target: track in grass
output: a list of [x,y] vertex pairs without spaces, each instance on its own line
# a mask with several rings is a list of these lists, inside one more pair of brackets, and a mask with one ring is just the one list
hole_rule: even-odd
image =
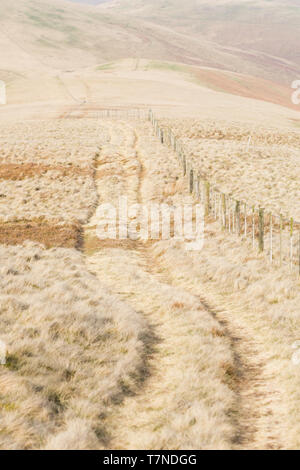
[[[264,365],[261,360],[263,345],[256,342],[243,322],[238,320],[238,310],[235,318],[225,304],[220,305],[211,293],[207,296],[201,281],[178,275],[175,258],[169,265],[159,251],[173,249],[164,242],[150,242],[144,243],[140,240],[101,242],[95,236],[96,216],[85,229],[87,265],[109,289],[133,307],[146,320],[151,336],[144,339],[149,351],[143,378],[136,393],[126,397],[107,419],[107,425],[111,432],[110,448],[128,449],[133,448],[169,449],[234,448],[281,448],[280,440],[276,430],[269,427],[275,420],[265,418],[272,415],[271,401],[276,399],[276,393],[272,394],[272,378],[264,374]],[[184,191],[180,191],[180,173],[175,156],[155,141],[147,124],[138,124],[134,127],[122,122],[106,122],[110,135],[110,142],[102,147],[98,163],[99,178],[97,182],[99,202],[117,202],[119,194],[127,195],[130,202],[137,203],[186,201],[190,198]],[[178,250],[187,270],[192,261],[183,246]]]

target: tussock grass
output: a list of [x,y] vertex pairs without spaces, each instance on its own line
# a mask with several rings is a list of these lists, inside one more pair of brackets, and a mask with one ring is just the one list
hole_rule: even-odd
[[277,127],[257,126],[241,122],[230,122],[230,120],[225,121],[206,119],[203,121],[185,118],[180,120],[164,119],[160,120],[164,126],[175,128],[176,134],[180,137],[191,139],[201,139],[228,140],[238,142],[242,141],[247,142],[250,135],[252,140],[255,144],[270,145],[286,145],[296,147],[300,142],[300,132],[283,126],[281,128]]
[[[204,248],[201,252],[187,252],[181,242],[171,241],[159,241],[150,246],[149,251],[155,271],[166,277],[172,285],[198,296],[210,306],[233,340],[232,347],[240,365],[236,364],[234,368],[228,367],[227,374],[229,381],[233,374],[240,373],[236,389],[238,401],[236,412],[236,441],[234,447],[240,448],[259,449],[295,449],[299,447],[299,378],[298,367],[293,364],[292,355],[295,351],[291,346],[298,340],[299,322],[300,281],[298,277],[287,270],[270,270],[263,257],[246,245],[239,243],[236,237],[220,231],[218,225],[206,220],[206,236]],[[151,176],[145,194],[151,194],[160,201],[159,189],[164,182],[171,185],[174,174],[168,178],[164,170],[168,164],[171,169],[176,157],[167,149],[160,151],[159,166],[155,164],[157,158],[148,159],[149,147],[145,139],[140,141],[143,150],[140,154],[143,158],[143,163]],[[169,198],[170,203],[191,201],[185,185]],[[218,338],[220,333],[213,332]]]
[[[8,344],[7,365],[0,370],[1,447],[11,449],[45,448],[50,449],[137,448],[162,449],[299,448],[299,387],[297,369],[291,361],[292,345],[298,338],[299,280],[284,271],[269,271],[262,257],[247,247],[238,245],[235,237],[220,232],[214,223],[207,221],[207,239],[202,252],[188,253],[181,242],[129,240],[124,242],[95,240],[95,230],[99,221],[96,212],[84,228],[86,261],[75,249],[45,247],[29,242],[16,247],[0,246],[1,265],[0,272],[0,318],[1,340]],[[57,172],[13,182],[3,180],[3,189],[15,191],[17,202],[25,188],[31,198],[28,214],[33,214],[35,204],[40,211],[42,223],[64,228],[65,220],[77,219],[79,223],[87,219],[97,201],[117,204],[120,195],[127,195],[129,204],[163,202],[173,205],[191,202],[177,159],[172,151],[158,143],[148,123],[132,124],[105,121],[100,130],[90,119],[91,128],[82,120],[83,129],[88,128],[89,139],[97,134],[99,150],[82,155],[77,162],[78,151],[67,156],[72,167],[95,169],[94,178],[81,189],[81,175],[58,176]],[[54,198],[44,216],[42,199],[33,195],[33,186],[39,184],[45,192],[48,183],[48,199]],[[62,153],[54,145],[48,164],[61,164]],[[62,133],[69,127],[64,128],[43,127],[46,136]],[[15,212],[14,201],[3,197],[4,213],[8,201]],[[17,157],[10,151],[8,160],[14,164]],[[12,222],[8,216],[3,226]]]
[[48,172],[54,171],[58,173],[62,176],[67,176],[80,175],[86,177],[92,177],[92,169],[73,167],[68,167],[61,165],[55,165],[57,166],[35,164],[33,163],[19,165],[15,164],[9,163],[7,164],[0,164],[0,180],[10,180],[15,181],[22,180],[26,178],[34,177],[44,175]]
[[6,222],[0,221],[0,244],[7,245],[21,245],[24,241],[29,240],[42,244],[47,248],[53,247],[80,248],[82,245],[82,231],[79,223],[68,224],[59,224],[59,220],[55,225],[55,221],[49,223],[44,218],[40,219],[22,220],[14,222]]
[[80,243],[80,228],[78,224],[85,223],[93,211],[97,200],[94,181],[95,161],[97,157],[99,143],[107,137],[100,132],[96,122],[92,121],[73,122],[65,121],[32,121],[1,126],[0,177],[0,197],[1,239],[2,243],[15,244],[27,239],[44,243],[47,247],[52,246],[78,247]]
[[[166,449],[222,449],[230,447],[234,434],[233,417],[235,404],[233,383],[228,374],[234,367],[229,340],[220,325],[197,297],[183,289],[172,286],[168,279],[156,272],[156,260],[147,254],[149,247],[140,240],[98,242],[93,244],[93,234],[98,221],[96,213],[86,228],[88,236],[87,250],[90,255],[87,261],[92,271],[96,273],[99,279],[137,311],[147,324],[152,334],[148,343],[148,359],[145,380],[135,395],[127,397],[122,405],[114,410],[106,423],[112,437],[110,448],[125,449],[135,448]],[[102,178],[97,180],[97,189],[100,203],[108,202],[117,204],[120,195],[127,195],[129,203],[149,203],[155,199],[165,201],[176,191],[179,175],[175,159],[168,160],[168,151],[162,148],[151,135],[150,127],[146,124],[137,125],[136,129],[125,123],[107,123],[111,136],[110,141],[101,148],[97,166]],[[171,183],[164,184],[164,178],[171,178]]]
[[[88,145],[90,140],[99,143],[106,140],[95,122],[74,124],[48,121],[14,126],[17,136],[30,139],[32,132],[39,143],[33,146],[17,142],[13,144],[10,132],[6,127],[2,135],[2,174],[12,178],[1,181],[1,206],[0,243],[1,269],[0,327],[1,339],[8,346],[6,365],[1,367],[0,374],[1,394],[0,398],[1,432],[0,446],[4,449],[83,449],[102,448],[108,445],[110,438],[105,422],[113,405],[121,402],[127,393],[132,393],[143,374],[146,336],[148,332],[143,320],[134,310],[109,293],[87,269],[82,255],[77,250],[56,247],[78,247],[81,242],[81,225],[93,211],[97,196],[94,183],[94,168],[98,147]],[[44,243],[40,245],[24,240],[28,239]],[[13,248],[7,244],[17,244]]]
[[[206,298],[220,312],[219,317],[229,324],[237,337],[242,336],[245,344],[253,344],[242,358],[251,365],[262,369],[253,385],[252,405],[249,405],[249,413],[243,418],[245,426],[251,427],[251,408],[259,410],[259,419],[254,420],[256,431],[255,442],[243,444],[252,448],[281,448],[296,449],[299,445],[299,413],[297,412],[299,400],[299,380],[298,367],[292,364],[293,344],[298,339],[299,321],[298,307],[299,303],[299,280],[287,272],[269,270],[264,261],[254,252],[250,253],[244,246],[238,246],[234,237],[223,236],[216,226],[209,226],[210,238],[206,241],[204,250],[200,253],[190,254],[185,253],[180,244],[157,244],[153,249],[161,272],[167,272],[178,287],[185,288]],[[251,357],[251,349],[255,350],[255,355]],[[243,417],[243,411],[239,411]]]
[[0,318],[1,340],[7,344],[8,353],[6,366],[1,366],[0,374],[1,394],[0,399],[1,433],[0,445],[2,449],[55,448],[78,449],[102,448],[108,439],[104,423],[105,417],[113,403],[121,400],[126,390],[134,389],[135,379],[143,365],[143,347],[144,323],[134,310],[112,296],[86,268],[82,256],[74,250],[57,248],[46,250],[41,246],[28,242],[22,246],[14,247],[0,246],[1,260],[1,314]]
[[293,216],[300,221],[298,172],[300,133],[286,128],[278,129],[258,128],[244,124],[231,124],[222,122],[186,120],[180,121],[162,120],[163,124],[171,127],[180,138],[180,142],[184,145],[187,155],[195,170],[224,193],[231,194],[237,199],[244,201],[250,206],[260,206],[276,215]]
[[2,203],[0,209],[0,216],[3,221],[12,221],[24,218],[28,220],[38,217],[45,217],[47,220],[56,219],[66,223],[77,220],[82,223],[87,220],[92,209],[96,202],[96,196],[93,178],[82,176],[65,177],[56,171],[49,171],[47,174],[40,177],[27,178],[18,182],[7,180],[0,182],[0,192],[5,203]]
[[219,325],[206,310],[198,299],[185,291],[171,286],[147,272],[147,267],[143,265],[143,256],[123,249],[103,249],[91,257],[90,263],[99,278],[109,285],[112,290],[121,294],[124,300],[139,311],[154,330],[157,340],[149,362],[149,377],[137,397],[127,397],[120,411],[116,410],[109,421],[109,426],[113,437],[112,444],[114,448],[123,449],[135,448],[140,449],[214,449],[224,449],[229,447],[234,434],[230,415],[234,407],[234,393],[227,379],[228,370],[233,368],[232,359],[228,339],[221,335],[216,336],[214,332],[221,329]]

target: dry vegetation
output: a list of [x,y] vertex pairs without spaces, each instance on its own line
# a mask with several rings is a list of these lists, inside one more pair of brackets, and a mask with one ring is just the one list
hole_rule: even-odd
[[20,164],[18,165],[31,164],[61,166],[72,169],[79,167],[82,169],[90,169],[93,165],[93,160],[98,149],[98,140],[101,129],[97,121],[85,120],[37,120],[27,121],[8,124],[0,123],[1,139],[0,160],[2,164]]
[[[230,447],[234,437],[233,410],[235,403],[231,373],[233,369],[233,359],[230,349],[230,343],[222,328],[197,297],[183,289],[172,286],[167,278],[155,272],[157,260],[149,258],[147,245],[138,241],[132,245],[115,242],[109,246],[99,244],[88,259],[90,269],[96,273],[99,279],[107,284],[112,291],[137,310],[152,332],[151,353],[147,366],[147,378],[136,396],[126,398],[124,404],[109,417],[107,425],[112,432],[112,448],[187,449],[224,449]],[[151,130],[148,124],[138,125],[136,129],[125,123],[108,124],[112,132],[110,142],[102,148],[99,159],[99,170],[102,176],[97,182],[99,201],[118,204],[120,194],[127,195],[129,204],[167,201],[176,190],[180,173],[174,156],[163,148],[151,134]],[[86,228],[87,247],[90,248],[98,221],[96,213]]]
[[[269,270],[264,260],[246,245],[239,245],[235,237],[219,231],[216,225],[207,221],[205,248],[200,252],[187,252],[183,243],[177,241],[107,240],[101,242],[96,235],[97,219],[96,202],[117,204],[120,195],[127,195],[129,204],[163,202],[171,205],[191,203],[176,155],[154,137],[149,123],[127,123],[120,121],[96,121],[83,119],[13,125],[21,133],[39,131],[37,141],[19,154],[8,131],[3,133],[1,194],[2,222],[0,226],[1,284],[0,339],[8,344],[7,364],[0,371],[1,448],[16,449],[44,448],[49,449],[133,448],[168,449],[299,448],[299,373],[291,361],[292,345],[298,338],[299,279],[284,270]],[[234,129],[223,145],[238,152],[249,136],[235,140]],[[206,143],[212,140],[210,135],[201,134],[197,141],[186,132],[193,151]],[[214,136],[212,149],[224,143]],[[82,240],[84,253],[74,250]],[[28,204],[21,200],[27,190]],[[94,142],[96,146],[87,146],[83,142]],[[290,171],[295,162],[289,157]],[[277,161],[271,152],[273,166]]]
[[[150,263],[140,242],[112,247],[98,246],[89,254],[95,235],[96,213],[85,230],[87,260],[73,249],[44,247],[27,241],[21,245],[27,233],[39,232],[42,239],[44,227],[53,222],[50,210],[45,219],[31,219],[27,221],[3,222],[8,238],[16,243],[19,229],[19,245],[14,247],[0,246],[2,263],[1,288],[1,338],[8,346],[7,364],[1,370],[1,447],[11,449],[45,448],[50,449],[80,449],[133,446],[155,448],[227,448],[233,437],[232,409],[234,405],[234,394],[230,376],[233,365],[229,342],[218,323],[196,297],[169,285],[167,281],[149,273]],[[143,169],[137,150],[138,136],[146,133],[145,152],[152,145],[151,159],[159,154],[160,146],[149,135],[149,126],[142,126],[136,131],[126,123],[106,123],[98,132],[100,154],[95,174],[99,201],[116,201],[120,193],[127,194],[130,202],[138,202],[142,196],[141,176]],[[63,229],[67,241],[73,240],[69,225],[62,221],[59,225],[50,225],[54,244],[58,244]],[[179,178],[174,159],[172,187],[161,192],[159,198],[164,199]],[[40,184],[46,175],[10,182],[16,186],[25,182]],[[170,168],[166,160],[160,171],[167,177]],[[151,180],[143,187],[153,199]],[[47,180],[49,186],[54,185],[57,178]],[[43,239],[45,246],[52,246],[48,239]],[[71,205],[70,216],[77,213]],[[123,409],[125,413],[126,424],[122,422]],[[138,416],[141,421],[138,425],[134,421]],[[78,201],[85,195],[81,191]],[[62,198],[58,188],[57,196]],[[5,235],[1,241],[6,244]]]
[[[171,0],[166,4],[164,0],[157,0],[151,3],[144,0],[113,2],[110,8],[106,8],[106,3],[96,8],[90,5],[78,5],[56,0],[19,0],[18,5],[8,0],[2,0],[0,8],[0,21],[2,34],[1,47],[2,66],[5,79],[17,80],[18,76],[14,76],[13,71],[22,75],[34,71],[53,71],[98,66],[116,59],[132,57],[149,57],[159,60],[166,60],[243,73],[278,81],[289,85],[299,71],[298,55],[295,46],[299,41],[299,30],[300,16],[294,0],[279,0],[272,2],[265,0],[256,1],[252,6],[248,1],[224,0],[214,5],[207,0],[189,0],[188,5],[178,0]],[[52,74],[42,81],[42,87],[36,83],[37,88],[32,95],[38,96],[48,84]],[[62,95],[62,87],[57,79],[56,90],[49,95],[54,99]],[[239,77],[233,76],[239,88]],[[242,32],[240,26],[241,22],[243,26]]]
[[49,222],[42,218],[41,219],[21,220],[13,222],[3,222],[0,226],[0,244],[18,245],[22,244],[24,241],[29,240],[41,243],[47,248],[53,247],[80,248],[82,245],[82,231],[79,223],[67,224],[54,221]]
[[239,124],[231,124],[222,122],[186,120],[181,121],[163,120],[162,125],[173,129],[174,133],[179,137],[194,168],[205,178],[223,192],[231,194],[237,199],[247,202],[248,206],[260,206],[277,215],[292,216],[300,221],[299,202],[300,195],[298,177],[300,133],[291,129],[271,129]]
[[[237,434],[239,438],[235,445],[245,448],[299,448],[299,373],[291,359],[293,353],[292,344],[297,340],[300,321],[298,309],[300,298],[299,289],[300,285],[299,278],[286,271],[270,270],[263,258],[246,246],[239,246],[236,238],[220,232],[215,224],[208,224],[206,228],[206,240],[204,249],[199,253],[187,252],[179,242],[159,242],[153,245],[148,254],[153,261],[155,271],[167,278],[169,283],[206,300],[216,314],[216,318],[222,323],[232,341],[232,352],[238,360],[235,364],[233,375],[237,378],[237,394],[239,402],[237,409]],[[172,176],[168,179],[162,168],[175,158],[169,151],[160,152],[159,167],[152,164],[156,159],[148,159],[149,147],[145,146],[145,150],[141,155],[144,159],[145,171],[151,173],[152,195],[158,193],[158,188],[164,185],[173,185]],[[177,202],[187,200],[186,191],[182,191],[178,192],[169,201]]]
[[132,309],[112,296],[85,267],[82,255],[74,250],[57,248],[46,250],[39,245],[28,242],[22,246],[14,247],[1,246],[1,340],[6,342],[8,349],[7,363],[0,371],[1,394],[0,399],[1,431],[0,445],[2,449],[54,448],[87,449],[103,447],[108,439],[103,421],[111,405],[118,402],[124,393],[130,389],[143,364],[143,344],[141,339],[144,333],[143,321]]
[[[176,155],[154,137],[150,124],[130,121],[92,119],[106,107],[153,107],[157,115],[170,117],[160,120],[162,126],[171,127],[192,159],[194,167],[222,190],[275,213],[282,212],[299,218],[299,117],[290,100],[290,82],[300,70],[295,38],[299,36],[299,14],[295,14],[294,1],[221,2],[217,9],[205,0],[144,2],[140,0],[115,2],[111,8],[80,6],[58,0],[0,0],[1,45],[1,79],[6,80],[9,104],[0,109],[0,341],[7,345],[6,364],[0,366],[0,449],[297,449],[300,445],[300,368],[291,362],[293,343],[299,339],[299,278],[284,269],[270,269],[263,257],[207,219],[204,250],[190,253],[182,242],[171,240],[145,241],[133,235],[140,215],[133,216],[128,240],[100,240],[97,236],[97,206],[103,203],[118,204],[119,195],[127,195],[128,204],[166,203],[172,206],[193,202]],[[290,236],[283,245],[290,250]]]
[[80,225],[86,221],[94,209],[97,198],[94,181],[94,163],[97,156],[98,148],[97,144],[105,137],[98,128],[97,123],[89,121],[73,122],[65,121],[34,121],[1,126],[0,179],[0,237],[2,243],[15,244],[20,236],[20,241],[27,239],[43,243],[47,246],[76,246],[80,244]]
[[[99,276],[132,305],[136,305],[157,330],[160,341],[150,362],[151,375],[137,396],[127,398],[120,410],[116,410],[109,422],[114,438],[113,443],[116,448],[183,448],[262,448],[266,449],[295,448],[299,446],[298,414],[299,388],[297,368],[291,360],[298,329],[299,279],[286,271],[269,269],[264,260],[247,246],[239,246],[235,237],[222,234],[214,224],[207,224],[205,249],[200,253],[188,253],[180,242],[162,241],[145,245],[137,243],[134,253],[130,247],[98,248],[91,258],[91,264]],[[130,176],[137,190],[136,199],[145,203],[150,201],[176,203],[190,200],[183,188],[175,156],[152,139],[150,128],[144,127],[137,130],[136,155],[138,161],[131,170],[127,170],[129,149],[122,147],[122,167],[125,173],[119,180],[120,188]],[[120,153],[118,145],[114,158],[100,160],[105,166],[104,179],[98,185],[102,200],[111,200],[113,189],[107,194],[108,183],[114,176],[114,166]],[[189,308],[189,331],[184,332],[185,306],[192,302]],[[170,292],[180,313],[175,319],[168,298]],[[201,308],[193,328],[193,310],[200,301]],[[223,375],[223,379],[206,389],[205,382],[212,378],[217,379]],[[225,352],[219,357],[218,347],[231,348]],[[111,155],[114,149],[104,148],[104,155]],[[190,366],[199,367],[194,378]],[[215,338],[210,344],[202,342],[204,338]],[[185,357],[185,348],[188,342],[190,349]],[[200,369],[204,356],[206,369]],[[111,160],[111,176],[107,166]],[[193,408],[194,399],[200,408]],[[198,344],[198,333],[202,339]],[[198,350],[199,344],[206,346]],[[119,194],[117,185],[115,197]],[[201,400],[202,392],[206,398]]]

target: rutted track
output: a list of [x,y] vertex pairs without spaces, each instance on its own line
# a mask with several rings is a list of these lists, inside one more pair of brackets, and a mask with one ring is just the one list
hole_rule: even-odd
[[[248,333],[226,310],[225,305],[213,304],[213,296],[207,297],[198,279],[181,276],[166,262],[166,256],[160,256],[158,251],[165,249],[165,242],[152,243],[133,240],[126,242],[111,241],[109,245],[95,241],[95,247],[91,249],[98,218],[94,217],[86,229],[89,268],[114,292],[138,311],[148,323],[149,337],[144,339],[148,350],[148,357],[138,393],[127,397],[121,405],[113,410],[106,423],[111,433],[110,448],[171,448],[280,448],[275,430],[263,428],[272,425],[272,419],[265,418],[273,412],[268,400],[272,400],[272,392],[266,394],[265,387],[268,379],[263,372],[263,366],[256,355],[260,346],[248,338]],[[97,181],[100,202],[117,202],[119,195],[127,195],[129,203],[143,203],[169,201],[188,201],[189,197],[180,188],[179,169],[167,180],[168,170],[174,171],[176,164],[175,156],[170,154],[159,161],[154,158],[165,150],[151,138],[151,133],[147,125],[139,125],[135,130],[127,123],[107,123],[110,140],[101,150],[98,169],[101,176]],[[181,262],[194,265],[182,246],[180,250]],[[156,155],[144,149],[156,147]],[[173,161],[170,170],[166,162],[168,158]]]

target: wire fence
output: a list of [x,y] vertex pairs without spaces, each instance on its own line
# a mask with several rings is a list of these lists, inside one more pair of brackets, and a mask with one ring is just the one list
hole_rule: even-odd
[[140,108],[100,108],[95,109],[91,107],[86,106],[85,107],[83,103],[81,106],[75,109],[69,111],[64,117],[66,119],[82,118],[99,119],[112,119],[141,120],[143,121],[147,119],[149,115],[148,109]]
[[291,271],[300,273],[300,223],[292,217],[288,219],[280,215],[267,212],[264,208],[253,205],[246,201],[238,200],[231,194],[224,193],[211,183],[209,177],[193,166],[188,152],[170,128],[161,128],[158,121],[155,117],[153,111],[143,108],[100,108],[82,107],[72,110],[64,117],[71,118],[116,119],[149,120],[152,124],[155,134],[161,143],[167,145],[175,152],[182,167],[183,173],[187,180],[189,191],[196,199],[204,205],[206,217],[218,221],[222,229],[230,234],[234,234],[244,240],[249,242],[253,249],[257,248],[259,252],[266,255],[270,265],[281,267],[288,266]]
[[232,194],[227,194],[221,191],[210,182],[208,177],[195,168],[191,162],[188,153],[182,144],[170,128],[161,128],[151,109],[148,114],[148,119],[152,123],[155,134],[162,144],[168,145],[176,153],[183,170],[183,174],[187,179],[189,191],[200,202],[204,205],[206,216],[218,221],[222,229],[243,239],[248,240],[254,249],[257,247],[259,252],[266,254],[270,265],[281,267],[286,266],[300,274],[300,223],[292,217],[288,219],[280,215],[267,212],[264,208],[253,205],[246,201],[237,200]]

